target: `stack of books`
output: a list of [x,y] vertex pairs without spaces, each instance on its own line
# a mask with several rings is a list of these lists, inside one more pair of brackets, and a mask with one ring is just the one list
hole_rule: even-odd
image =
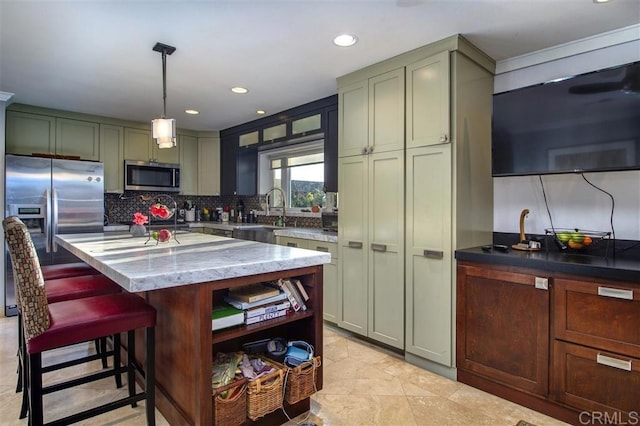
[[309,300],[308,294],[299,280],[291,278],[292,279],[281,279],[269,284],[273,287],[280,289],[284,293],[285,293],[294,311],[306,311],[307,309],[305,302]]
[[243,324],[248,325],[275,318],[285,316],[292,306],[286,295],[277,288],[264,284],[261,283],[230,289],[229,294],[225,299],[226,303],[243,312]]
[[244,311],[229,305],[223,304],[213,306],[212,317],[212,330],[218,330],[242,324],[244,323]]

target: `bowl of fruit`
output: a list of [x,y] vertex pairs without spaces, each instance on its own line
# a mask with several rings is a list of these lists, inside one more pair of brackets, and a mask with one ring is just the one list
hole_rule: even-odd
[[172,235],[171,231],[167,230],[169,229],[164,229],[157,230],[159,231],[154,230],[150,232],[150,237],[154,239],[157,243],[166,242],[167,242],[171,239]]
[[164,220],[170,219],[175,214],[175,209],[169,208],[164,204],[160,203],[156,203],[151,205],[149,209],[150,214],[155,218],[159,219]]
[[584,250],[596,244],[602,239],[609,238],[610,234],[609,232],[592,231],[577,229],[579,228],[556,228],[554,229],[547,229],[546,231],[548,235],[554,235],[558,242],[571,249],[576,250]]

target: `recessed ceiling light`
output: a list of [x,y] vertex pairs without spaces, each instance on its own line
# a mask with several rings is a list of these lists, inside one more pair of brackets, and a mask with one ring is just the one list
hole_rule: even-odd
[[347,34],[343,34],[338,36],[333,39],[333,43],[338,46],[343,47],[348,47],[354,45],[358,40],[356,36],[355,35]]
[[593,0],[593,2],[597,4],[601,3],[605,3],[609,1],[610,0]]
[[247,93],[248,91],[248,89],[241,87],[234,87],[230,89],[232,90],[231,91],[235,93],[242,94]]
[[189,109],[185,110],[185,113],[192,115],[198,115],[199,113],[199,111],[192,109]]
[[265,111],[263,110],[258,110],[255,112],[259,115],[264,115],[265,113]]

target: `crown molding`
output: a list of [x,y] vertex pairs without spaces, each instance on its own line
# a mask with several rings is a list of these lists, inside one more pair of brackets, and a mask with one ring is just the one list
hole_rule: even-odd
[[0,102],[6,102],[10,100],[14,95],[13,93],[5,92],[0,91]]
[[636,24],[589,37],[562,44],[523,55],[503,60],[496,63],[496,75],[564,58],[597,50],[640,40],[640,24]]

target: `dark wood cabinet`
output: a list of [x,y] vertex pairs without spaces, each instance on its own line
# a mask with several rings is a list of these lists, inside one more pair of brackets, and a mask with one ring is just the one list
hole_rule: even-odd
[[325,142],[324,147],[324,192],[338,192],[338,110],[336,106],[335,108],[327,109],[326,122]]
[[237,195],[248,196],[256,195],[257,191],[258,151],[256,147],[242,147],[238,149],[237,156],[237,165],[236,188]]
[[584,278],[557,278],[554,283],[553,311],[554,315],[551,396],[556,401],[590,412],[606,413],[609,419],[615,419],[615,423],[631,424],[640,420],[640,285],[632,283],[614,282]]
[[236,184],[238,141],[238,135],[232,135],[221,136],[221,144],[220,148],[221,158],[220,164],[221,182],[220,191],[221,189],[221,195],[235,195],[237,190]]
[[[607,424],[634,424],[640,421],[640,284],[578,276],[511,266],[462,261],[457,266],[457,374],[460,381],[573,424],[592,424],[606,420]],[[547,282],[549,291],[542,289]]]
[[535,288],[536,274],[503,269],[480,267],[469,265],[459,265],[458,269],[457,284],[457,369],[491,378],[509,386],[531,393],[545,396],[548,392],[549,320],[549,290]]
[[[315,138],[324,138],[325,156],[325,182],[324,186],[326,191],[337,191],[337,151],[338,135],[337,112],[337,95],[333,95],[276,114],[220,131],[221,141],[221,195],[255,195],[257,191],[258,155],[259,150],[282,147],[311,140]],[[264,137],[264,130],[279,126],[284,124],[285,134],[276,138]],[[253,132],[258,132],[257,143],[246,146],[241,146],[239,137]],[[307,117],[313,123],[319,120],[319,127],[310,124],[308,131],[305,127]]]

